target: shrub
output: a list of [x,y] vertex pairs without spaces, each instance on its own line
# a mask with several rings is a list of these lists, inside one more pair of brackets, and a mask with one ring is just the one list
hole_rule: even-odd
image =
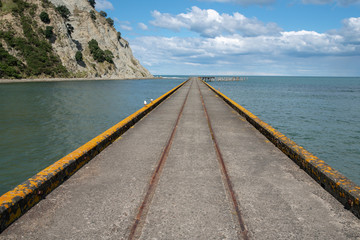
[[95,0],[88,0],[89,4],[94,8],[95,8],[95,4],[96,4]]
[[49,0],[42,0],[42,4],[43,8],[49,7],[51,4]]
[[96,15],[94,10],[91,10],[90,12],[90,16],[92,20],[96,20]]
[[95,39],[92,39],[92,40],[88,42],[90,50],[91,51],[96,48],[99,48],[98,43]]
[[35,5],[31,5],[31,7],[29,11],[30,15],[33,17],[35,17],[37,6]]
[[102,51],[98,45],[98,42],[94,39],[92,39],[92,40],[88,42],[89,48],[92,55],[95,61],[100,62],[104,62],[105,60],[105,55],[103,51]]
[[92,39],[92,40],[88,42],[89,48],[94,60],[98,62],[102,62],[106,61],[110,63],[114,63],[112,59],[114,57],[111,51],[107,50],[103,51],[98,45],[98,42],[94,39]]
[[99,62],[104,62],[106,60],[104,51],[99,48],[99,49],[96,50],[93,55],[95,60]]
[[51,26],[47,26],[45,30],[45,36],[47,39],[51,39],[52,38],[54,34],[53,31],[53,27]]
[[50,23],[50,19],[48,13],[44,12],[41,12],[40,17],[41,21],[47,24],[49,24]]
[[69,20],[68,19],[71,14],[69,10],[66,6],[62,5],[57,7],[56,6],[56,10],[65,20]]
[[119,42],[121,38],[121,33],[119,32],[117,32],[117,38]]
[[24,1],[20,0],[13,0],[14,4],[15,4],[13,8],[12,7],[12,11],[13,13],[21,15],[26,10],[24,9],[29,9],[31,6],[32,5]]
[[69,23],[66,24],[68,34],[71,36],[71,35],[74,31],[74,27]]
[[103,17],[107,17],[107,13],[103,11],[100,11],[100,15]]
[[114,20],[109,17],[109,18],[106,19],[106,20],[109,24],[110,26],[114,26]]
[[16,58],[8,53],[3,47],[1,43],[0,44],[0,78],[6,78],[4,77],[11,78],[21,78],[21,71],[20,69],[24,68],[24,64],[22,63]]
[[77,62],[79,62],[83,61],[83,56],[81,51],[77,51],[75,55],[75,58]]
[[112,52],[109,50],[105,50],[104,53],[105,57],[105,61],[109,62],[110,63],[114,63],[113,60],[114,57]]

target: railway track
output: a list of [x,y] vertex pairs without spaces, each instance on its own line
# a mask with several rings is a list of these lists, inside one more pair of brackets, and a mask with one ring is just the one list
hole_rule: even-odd
[[177,117],[170,136],[162,153],[160,159],[148,185],[148,188],[140,206],[134,222],[131,228],[130,234],[128,238],[130,240],[139,239],[141,236],[142,227],[144,226],[148,211],[151,206],[151,203],[154,196],[157,185],[159,181],[172,145],[180,120],[183,114],[184,109],[186,106],[189,94],[194,82],[198,91],[201,102],[206,120],[208,124],[209,133],[213,142],[214,147],[219,164],[220,171],[222,174],[223,183],[225,187],[228,198],[236,214],[236,219],[238,223],[238,227],[237,232],[239,239],[249,240],[249,236],[245,224],[235,192],[233,189],[232,183],[224,160],[222,156],[221,149],[217,142],[215,134],[212,127],[211,120],[206,107],[202,93],[199,86],[198,80],[193,79],[190,84],[190,86]]

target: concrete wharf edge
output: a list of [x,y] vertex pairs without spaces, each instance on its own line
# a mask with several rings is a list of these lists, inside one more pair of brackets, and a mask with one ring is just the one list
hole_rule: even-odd
[[212,91],[220,97],[231,107],[247,120],[252,125],[268,139],[278,148],[291,159],[327,191],[339,201],[346,209],[351,211],[354,215],[360,219],[360,187],[346,177],[317,157],[312,154],[278,131],[268,124],[259,119],[259,118],[243,107],[229,98],[225,95],[204,81],[202,82],[209,87]]
[[150,112],[185,84],[189,80],[187,80],[169,91],[145,106],[90,141],[54,163],[23,183],[19,185],[12,190],[0,196],[0,233],[34,206],[60,185],[103,150]]

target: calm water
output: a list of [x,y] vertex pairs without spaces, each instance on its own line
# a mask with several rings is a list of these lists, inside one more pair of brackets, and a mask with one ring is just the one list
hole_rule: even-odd
[[[111,81],[57,82],[47,83],[0,84],[0,195],[6,192],[93,138],[143,106],[143,101],[156,98],[188,78],[184,76],[183,79],[155,80]],[[248,81],[234,82],[222,82],[210,83],[215,87],[277,129],[360,185],[360,78],[262,77],[248,77]]]
[[212,82],[211,85],[225,94],[235,101],[243,106],[269,124],[323,160],[359,185],[360,185],[360,78],[336,78],[314,77],[248,77],[247,81],[233,82]]
[[64,82],[42,83],[30,83],[0,84],[0,195],[6,192],[85,143],[106,130],[142,107],[145,100],[155,99],[187,79],[174,79],[162,80],[99,81]]

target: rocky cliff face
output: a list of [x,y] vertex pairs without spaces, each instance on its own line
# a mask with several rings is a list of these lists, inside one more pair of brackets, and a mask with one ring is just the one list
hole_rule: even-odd
[[[87,0],[27,0],[26,2],[31,4],[36,7],[32,13],[33,19],[39,29],[45,29],[50,26],[53,27],[53,35],[50,40],[53,51],[59,59],[68,72],[77,77],[127,78],[137,78],[152,77],[148,70],[145,69],[133,55],[129,44],[125,39],[121,38],[115,28],[89,4]],[[21,27],[21,24],[12,12],[7,13],[3,12],[0,16],[3,25],[11,28],[16,34],[21,36],[24,31]],[[93,39],[96,40],[100,49],[110,51],[113,56],[112,61],[96,61],[89,47],[89,41]],[[6,41],[0,38],[0,42],[9,53],[26,65],[26,61],[17,50],[12,48]],[[64,5],[70,10],[69,18],[64,18],[56,9],[56,7]],[[50,19],[50,23],[44,23],[39,17],[42,12],[46,12]],[[82,61],[77,61],[75,57],[77,52],[82,52]]]

